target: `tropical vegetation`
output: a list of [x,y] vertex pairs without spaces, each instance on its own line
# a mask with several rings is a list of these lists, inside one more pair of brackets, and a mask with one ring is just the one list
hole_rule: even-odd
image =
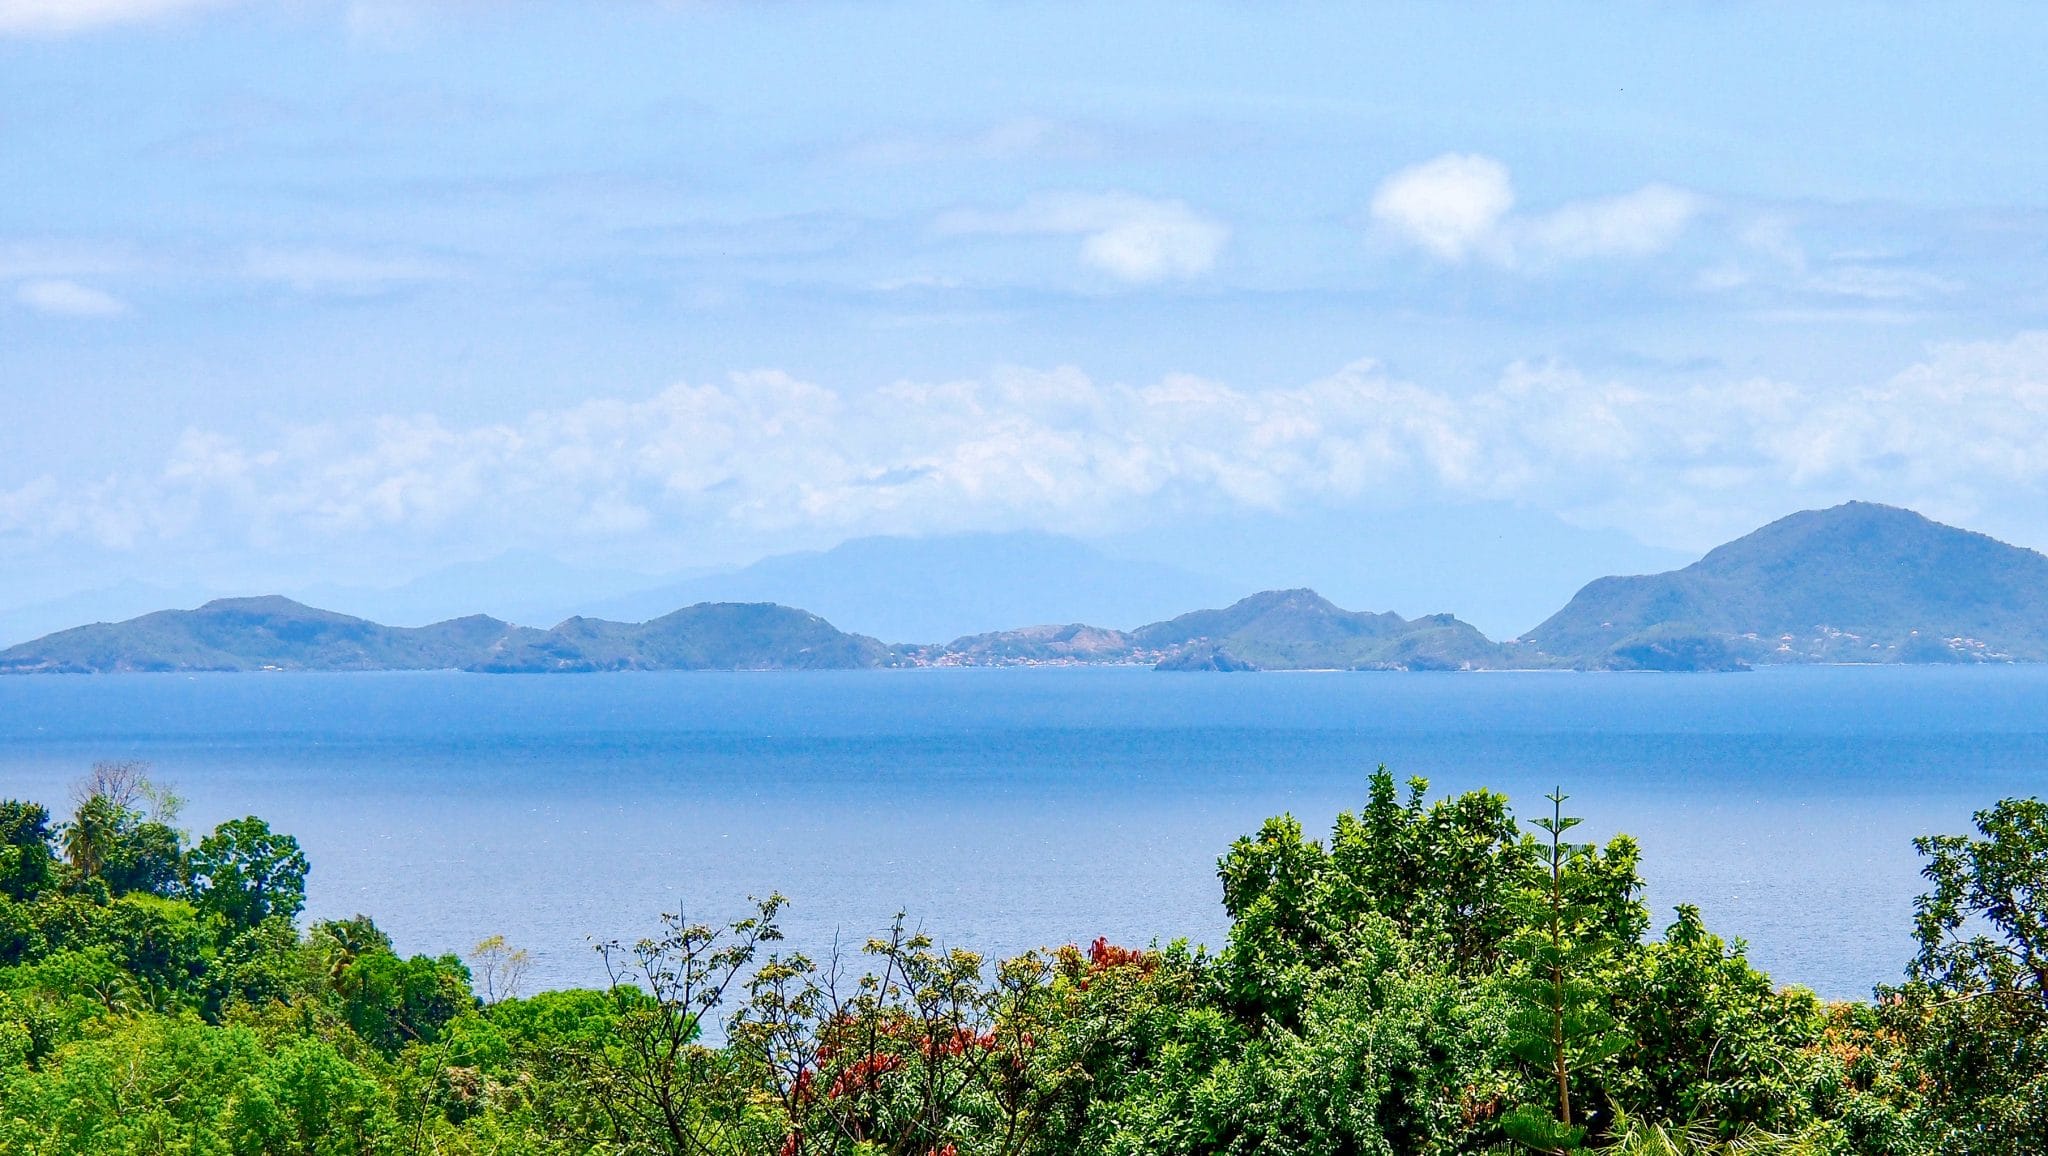
[[309,865],[296,840],[249,816],[194,838],[177,826],[179,800],[134,764],[102,764],[78,787],[67,820],[32,801],[0,801],[0,1152],[217,1154],[530,1153],[810,1156],[1151,1156],[1447,1156],[1487,1153],[1798,1153],[1989,1156],[2048,1150],[2048,805],[2008,799],[1978,814],[1975,833],[1921,839],[1928,890],[1916,906],[1917,955],[1868,1002],[1831,1003],[1774,983],[1688,906],[1652,935],[1635,842],[1576,843],[1562,792],[1528,825],[1491,791],[1430,800],[1426,783],[1373,774],[1364,804],[1319,841],[1285,815],[1232,844],[1218,865],[1229,939],[1214,952],[1184,944],[1060,946],[998,961],[938,944],[899,921],[856,950],[816,959],[782,942],[780,895],[720,924],[667,915],[643,941],[600,945],[606,988],[528,992],[526,955],[495,936],[465,955],[403,955],[368,917],[300,923]]

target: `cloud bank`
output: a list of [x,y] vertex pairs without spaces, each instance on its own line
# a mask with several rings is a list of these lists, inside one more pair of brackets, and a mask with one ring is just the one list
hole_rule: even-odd
[[745,373],[718,384],[679,384],[648,398],[594,401],[503,423],[455,427],[432,416],[389,417],[361,426],[303,426],[258,445],[191,430],[158,468],[86,481],[45,476],[0,494],[0,541],[78,541],[121,550],[198,544],[308,553],[386,549],[407,543],[633,549],[664,561],[864,534],[1015,528],[1107,531],[1207,513],[1487,500],[1515,501],[1676,546],[1700,548],[1797,507],[1867,496],[1966,521],[1983,514],[2048,537],[2048,332],[1945,347],[1884,381],[1829,394],[1763,378],[1679,387],[1598,379],[1558,364],[1512,364],[1488,387],[1462,395],[1401,380],[1364,361],[1292,389],[1248,390],[1188,375],[1135,385],[1100,382],[1071,367],[847,393],[776,372]]

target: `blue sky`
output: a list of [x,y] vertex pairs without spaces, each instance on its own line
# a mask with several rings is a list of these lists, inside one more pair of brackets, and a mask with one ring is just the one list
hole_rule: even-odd
[[1895,502],[2034,546],[2048,546],[2048,344],[2048,19],[2032,7],[1740,6],[973,5],[0,0],[0,561],[0,602],[133,577],[241,588],[320,580],[396,581],[445,564],[521,549],[653,572],[722,564],[867,534],[1029,529],[1127,537],[1261,514],[1372,519],[1484,507],[1694,552],[1792,509],[1860,497]]

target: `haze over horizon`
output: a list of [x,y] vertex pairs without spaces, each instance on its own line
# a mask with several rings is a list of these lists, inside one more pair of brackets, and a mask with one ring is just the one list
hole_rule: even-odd
[[881,535],[1055,534],[1115,557],[1242,585],[1312,585],[1357,608],[1458,612],[1500,637],[1601,573],[1669,567],[1788,512],[1857,498],[1892,503],[2038,550],[2048,531],[2048,94],[2031,77],[2048,49],[2048,18],[2020,5],[1956,11],[1678,7],[1564,21],[1543,13],[1157,6],[810,5],[0,0],[0,388],[0,609],[123,586],[217,592],[387,589],[450,571],[471,576],[435,596],[556,605],[544,564],[497,576],[475,565],[511,552],[610,581],[708,572]]

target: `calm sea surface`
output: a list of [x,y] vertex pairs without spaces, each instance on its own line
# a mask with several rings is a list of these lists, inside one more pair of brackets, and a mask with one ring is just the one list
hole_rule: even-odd
[[1660,927],[1673,903],[1692,902],[1778,979],[1846,998],[1897,976],[1909,952],[1910,905],[1919,888],[1912,835],[1965,829],[1971,810],[2048,784],[2048,667],[2022,668],[1804,668],[1721,675],[1377,674],[1169,675],[1134,669],[516,676],[442,674],[17,677],[0,679],[0,793],[63,804],[68,784],[96,758],[144,758],[191,800],[182,822],[195,831],[252,812],[300,838],[312,861],[310,917],[371,913],[405,951],[460,951],[493,932],[533,950],[546,984],[596,982],[592,938],[639,936],[664,909],[717,918],[774,889],[791,896],[790,938],[806,948],[869,934],[900,908],[945,942],[999,953],[1070,941],[1223,940],[1214,862],[1232,838],[1287,810],[1321,833],[1339,810],[1358,806],[1374,764],[1431,779],[1434,794],[1487,786],[1507,791],[1529,816],[1559,782],[1595,837],[1626,830],[1639,838]]

